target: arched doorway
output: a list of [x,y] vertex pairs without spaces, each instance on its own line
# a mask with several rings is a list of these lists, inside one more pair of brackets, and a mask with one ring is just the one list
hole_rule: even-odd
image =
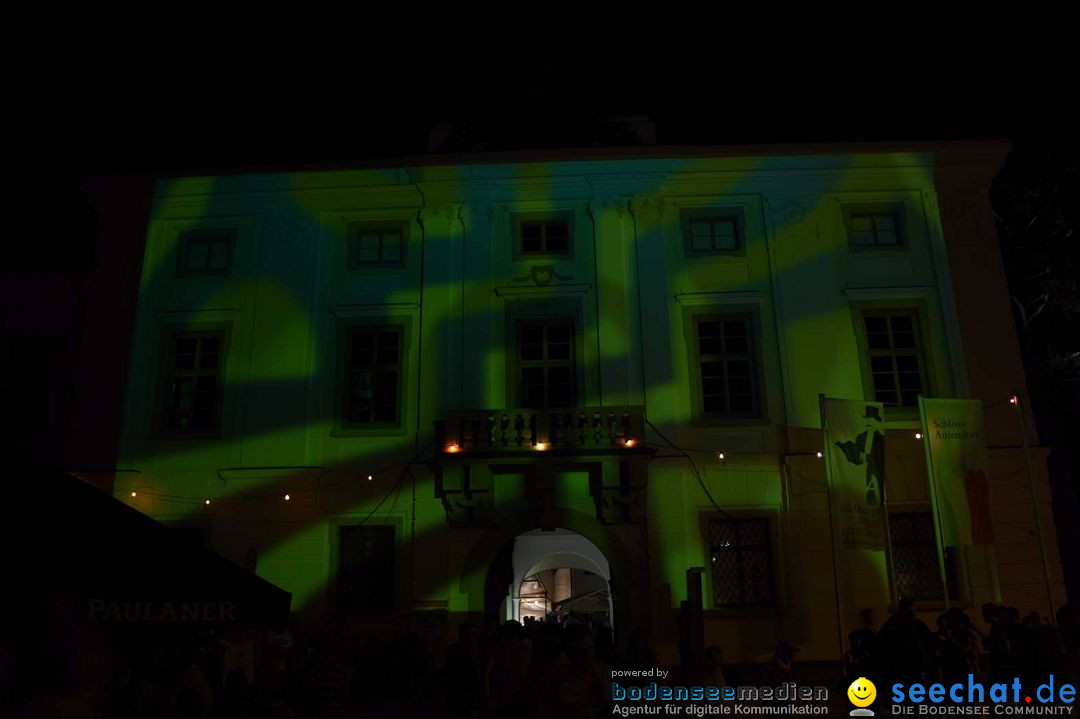
[[511,620],[523,621],[527,617],[538,619],[554,616],[565,617],[575,615],[589,618],[593,622],[613,628],[613,611],[610,588],[612,576],[609,561],[595,544],[580,534],[564,528],[548,531],[536,529],[517,535],[510,544],[512,574],[510,583],[504,586],[504,596],[500,599],[497,615],[500,621]]
[[[645,627],[648,621],[650,593],[648,589],[642,527],[613,528],[603,525],[592,515],[570,509],[558,509],[553,525],[587,539],[607,562],[611,617],[617,624],[614,633],[617,644],[623,642],[638,628]],[[513,562],[513,547],[518,536],[538,530],[533,512],[524,511],[503,517],[501,521],[476,538],[462,568],[459,590],[468,596],[468,611],[475,617],[485,616],[494,621],[506,621],[506,599],[511,593],[510,587],[525,576],[530,567],[515,574]]]

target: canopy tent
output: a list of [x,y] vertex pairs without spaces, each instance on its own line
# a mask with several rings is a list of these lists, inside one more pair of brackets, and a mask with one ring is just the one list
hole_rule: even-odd
[[5,602],[15,603],[11,611],[40,611],[43,604],[60,598],[74,605],[74,611],[93,624],[252,627],[279,624],[289,619],[291,594],[210,550],[192,543],[175,531],[73,476],[24,461],[15,465],[7,480],[4,529],[7,561]]

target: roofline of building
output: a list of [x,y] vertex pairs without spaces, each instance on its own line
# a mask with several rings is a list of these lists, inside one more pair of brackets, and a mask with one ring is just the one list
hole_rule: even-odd
[[113,173],[89,176],[96,178],[136,178],[159,179],[240,175],[323,172],[472,165],[487,165],[581,161],[728,158],[782,156],[812,156],[854,154],[929,153],[949,158],[952,163],[998,167],[1011,147],[1011,142],[1004,139],[980,140],[904,141],[835,143],[726,145],[664,145],[568,148],[460,153],[429,153],[363,160],[266,164],[128,173]]

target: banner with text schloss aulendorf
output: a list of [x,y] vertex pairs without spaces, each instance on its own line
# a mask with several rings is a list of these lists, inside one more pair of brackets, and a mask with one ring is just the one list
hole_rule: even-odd
[[980,400],[920,398],[920,410],[923,424],[929,473],[937,488],[936,499],[944,546],[953,546],[992,543],[992,535],[988,504],[988,465],[985,439],[983,406]]
[[883,501],[884,465],[884,413],[882,403],[824,398],[825,450],[828,454],[827,472],[830,500],[833,506],[839,534],[839,546],[845,549],[884,550],[886,542]]

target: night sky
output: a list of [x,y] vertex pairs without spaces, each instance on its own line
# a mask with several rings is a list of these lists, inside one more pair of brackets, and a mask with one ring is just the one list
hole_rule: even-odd
[[[438,123],[455,122],[503,149],[534,149],[619,143],[598,138],[594,118],[645,115],[655,122],[657,145],[712,145],[1007,138],[1042,138],[1060,115],[1041,105],[1037,87],[1023,86],[1024,102],[1010,99],[1011,89],[967,78],[964,82],[908,87],[890,80],[876,90],[863,84],[852,90],[852,78],[806,82],[781,74],[768,79],[693,81],[619,73],[567,77],[553,76],[535,83],[459,77],[408,82],[360,77],[304,87],[268,76],[208,78],[194,74],[179,86],[156,91],[141,83],[97,77],[73,84],[68,95],[46,99],[58,111],[42,115],[40,129],[48,129],[54,141],[42,150],[52,156],[51,172],[62,167],[65,175],[159,172],[211,172],[233,168],[384,160],[427,152],[427,131]],[[69,113],[79,107],[77,122]]]

